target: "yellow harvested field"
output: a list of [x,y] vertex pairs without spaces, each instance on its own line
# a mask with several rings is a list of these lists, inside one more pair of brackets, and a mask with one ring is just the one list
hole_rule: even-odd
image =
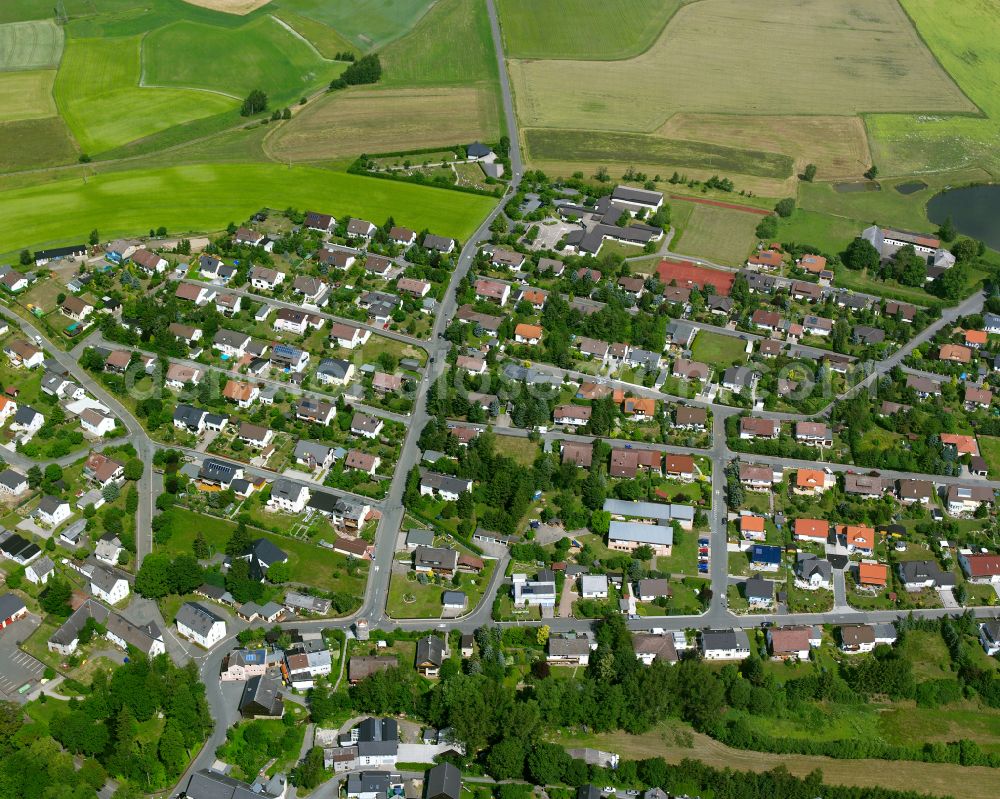
[[205,8],[216,11],[238,15],[245,15],[268,4],[272,0],[184,0],[189,4]]
[[365,153],[374,154],[466,143],[479,139],[490,140],[498,136],[499,116],[494,93],[488,88],[448,88],[394,89],[389,90],[353,89],[330,94],[311,104],[275,131],[264,144],[267,151],[276,160],[302,162],[333,159]]
[[784,765],[793,776],[804,777],[816,768],[822,771],[824,781],[829,784],[862,787],[873,787],[941,796],[961,796],[965,799],[996,799],[996,768],[864,759],[835,759],[827,757],[790,754],[774,754],[730,748],[707,736],[678,725],[691,735],[692,747],[678,745],[675,732],[664,725],[640,736],[618,732],[588,736],[579,740],[560,737],[558,743],[565,747],[582,746],[617,752],[626,759],[640,759],[658,756],[673,764],[685,759],[699,760],[717,769],[729,768],[735,771],[765,772]]
[[978,111],[934,59],[895,0],[706,0],[681,7],[652,48],[632,59],[612,62],[569,60],[510,61],[510,70],[520,119],[523,126],[652,132],[662,126],[672,114],[682,111],[707,113],[849,115],[864,112],[974,112]]
[[861,176],[871,165],[871,155],[863,121],[858,116],[757,116],[679,113],[673,116],[657,131],[657,135],[671,139],[703,141],[727,146],[787,154],[795,160],[796,175],[809,163],[816,164],[818,171],[817,179],[838,179]]
[[29,71],[0,73],[0,122],[5,122],[47,118],[55,116],[57,111],[52,92],[56,71],[52,70]]

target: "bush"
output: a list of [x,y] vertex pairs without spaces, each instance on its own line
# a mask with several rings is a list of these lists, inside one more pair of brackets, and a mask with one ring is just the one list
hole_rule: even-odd
[[795,209],[795,200],[792,198],[784,198],[777,203],[775,207],[775,211],[781,218],[787,218],[791,216]]

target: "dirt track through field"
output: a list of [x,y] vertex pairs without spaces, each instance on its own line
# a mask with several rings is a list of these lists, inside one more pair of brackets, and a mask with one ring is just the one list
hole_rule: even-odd
[[741,211],[761,216],[767,216],[772,212],[762,209],[750,207],[744,205],[734,204],[711,200],[691,197],[686,195],[671,194],[669,199],[690,202],[698,204],[738,211]]

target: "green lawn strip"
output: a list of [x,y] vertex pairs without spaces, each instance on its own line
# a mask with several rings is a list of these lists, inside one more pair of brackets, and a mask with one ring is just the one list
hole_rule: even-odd
[[[320,209],[330,213],[382,220],[391,215],[399,223],[464,240],[496,202],[491,198],[328,171],[311,167],[287,167],[275,164],[215,164],[100,174],[83,183],[74,179],[0,193],[0,250],[16,251],[25,246],[36,247],[63,244],[85,238],[90,229],[99,228],[103,236],[134,235],[156,222],[177,233],[222,230],[231,220],[243,220],[262,207]],[[66,218],[74,219],[67,227]]]

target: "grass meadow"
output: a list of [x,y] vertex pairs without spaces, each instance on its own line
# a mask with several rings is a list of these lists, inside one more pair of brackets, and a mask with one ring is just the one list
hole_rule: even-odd
[[996,4],[977,0],[957,0],[944,4],[930,0],[901,0],[901,4],[931,51],[967,95],[988,118],[931,115],[911,116],[876,115],[866,118],[875,159],[886,174],[898,175],[963,168],[972,165],[984,166],[994,177],[1000,173],[1000,99],[995,88],[1000,81],[1000,18]]
[[[353,0],[349,2],[331,2],[327,0],[278,0],[276,5],[278,9],[291,11],[324,24],[334,29],[360,49],[366,51],[382,47],[408,32],[435,3],[431,0]],[[272,11],[271,6],[263,11]]]
[[499,113],[495,93],[486,88],[457,87],[399,89],[373,89],[358,87],[329,94],[315,101],[277,128],[267,142],[267,149],[277,160],[301,162],[356,156],[362,153],[395,152],[447,144],[462,144],[477,140],[494,140],[499,134]]
[[737,336],[731,336],[706,330],[702,330],[697,333],[691,348],[693,360],[709,364],[719,370],[723,370],[737,363],[746,363],[745,342]]
[[653,44],[669,20],[682,4],[682,0],[608,0],[598,3],[588,0],[501,0],[497,3],[504,39],[505,51],[510,58],[537,59],[572,59],[607,60],[631,58],[638,55]]
[[34,70],[34,71],[0,72],[0,122],[37,119],[55,116],[56,106],[52,97],[53,84],[56,74],[54,70]]
[[307,43],[270,17],[261,17],[236,30],[183,20],[158,29],[147,36],[142,44],[143,84],[148,86],[205,89],[241,100],[253,89],[262,88],[268,95],[272,106],[286,105],[324,85],[341,73],[347,64],[325,60]]
[[382,85],[389,87],[468,85],[484,82],[496,83],[498,79],[497,67],[488,17],[485,3],[473,2],[466,0],[438,0],[412,31],[387,47],[380,54],[383,67]]
[[290,27],[298,34],[307,40],[318,52],[323,58],[334,59],[336,55],[346,52],[357,52],[359,47],[328,25],[309,17],[304,16],[288,9],[279,8],[275,10],[274,16]]
[[134,36],[116,40],[86,39],[69,39],[55,83],[55,98],[60,111],[84,152],[97,153],[191,120],[223,112],[239,105],[235,99],[208,92],[179,89],[145,89],[139,87],[141,37]]
[[[852,115],[861,112],[968,112],[976,110],[926,48],[895,0],[871,0],[862,7],[848,0],[807,0],[794,4],[777,4],[764,0],[715,0],[681,7],[652,47],[636,58],[616,62],[512,60],[511,73],[520,118],[524,126],[645,132],[656,130],[675,111],[723,113],[816,114]],[[760,48],[760,57],[753,57],[747,48]],[[718,43],[707,51],[706,42]]]
[[701,204],[696,204],[680,238],[671,243],[671,249],[682,254],[696,255],[721,264],[731,266],[742,265],[756,240],[755,229],[761,218],[758,214]]
[[51,20],[41,20],[28,22],[0,24],[0,71],[47,69],[54,68],[58,65],[63,46],[63,30]]
[[26,247],[37,248],[78,239],[96,227],[108,238],[164,225],[172,232],[209,232],[223,229],[230,221],[245,219],[261,207],[319,209],[337,215],[347,214],[381,220],[391,215],[401,224],[464,240],[494,205],[490,198],[306,167],[288,167],[276,164],[208,164],[158,169],[111,172],[86,178],[53,182],[0,193],[0,252],[11,252]]
[[67,127],[60,117],[53,116],[48,118],[0,123],[0,172],[22,169],[52,166],[75,162],[78,154]]

